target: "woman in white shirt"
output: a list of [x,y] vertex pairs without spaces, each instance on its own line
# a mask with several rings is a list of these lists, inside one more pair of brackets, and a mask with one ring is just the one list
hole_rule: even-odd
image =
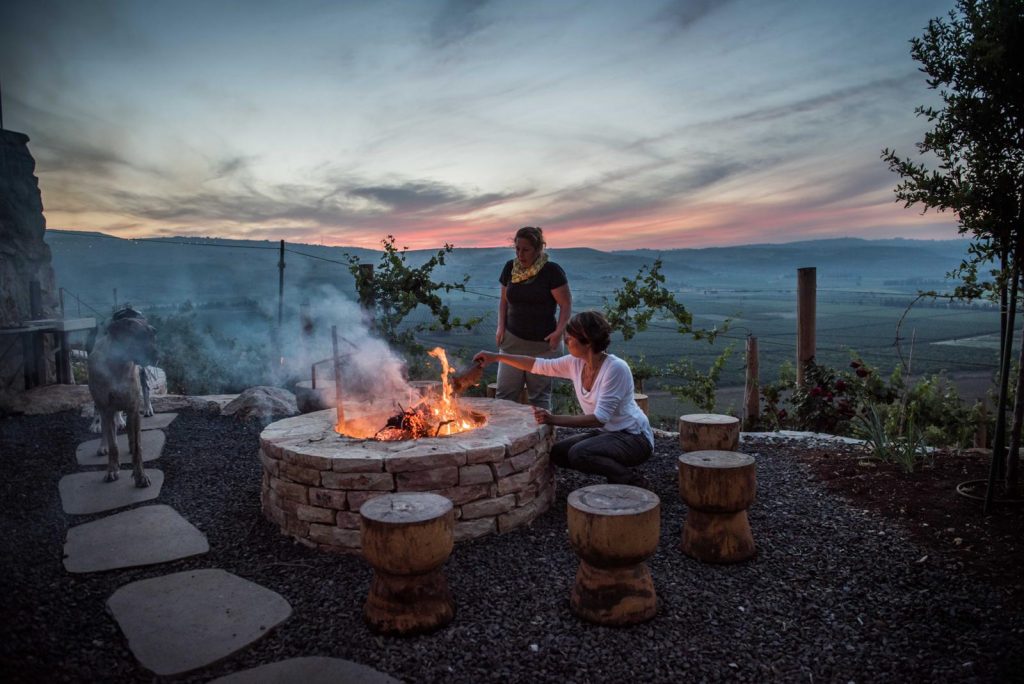
[[610,342],[611,327],[603,315],[594,311],[584,311],[573,316],[566,327],[566,339],[569,355],[554,359],[481,351],[474,357],[474,361],[484,366],[497,361],[534,374],[565,378],[572,381],[583,415],[556,415],[545,409],[534,406],[535,417],[538,423],[564,427],[592,429],[556,442],[551,450],[551,459],[556,465],[607,477],[609,483],[645,485],[645,480],[634,468],[649,459],[653,452],[654,438],[648,419],[635,401],[632,375],[627,362],[606,352]]

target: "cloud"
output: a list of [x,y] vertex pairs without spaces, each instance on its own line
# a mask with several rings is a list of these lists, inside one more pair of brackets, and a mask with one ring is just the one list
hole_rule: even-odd
[[431,23],[430,30],[430,42],[435,48],[442,49],[450,47],[465,40],[486,28],[490,22],[483,17],[483,10],[488,4],[489,0],[447,0]]
[[672,0],[656,14],[656,19],[659,25],[667,26],[675,31],[682,32],[688,30],[708,15],[727,3],[722,0]]

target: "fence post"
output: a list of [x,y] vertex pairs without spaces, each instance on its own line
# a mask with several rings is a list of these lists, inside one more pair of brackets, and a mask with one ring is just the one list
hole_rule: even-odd
[[333,366],[333,370],[335,385],[336,402],[337,412],[337,427],[340,429],[344,427],[345,421],[343,406],[342,378],[338,352],[337,326],[332,326]]
[[807,267],[798,269],[797,284],[797,383],[799,387],[803,387],[805,383],[805,365],[815,357],[816,342],[815,338],[816,278],[816,267]]
[[745,408],[744,429],[750,430],[758,425],[760,418],[759,387],[759,364],[757,338],[749,334],[746,343],[746,366],[745,399],[744,404]]
[[278,325],[279,331],[282,324],[283,312],[283,296],[284,280],[285,258],[285,242],[282,238],[280,242],[279,273],[279,296],[278,319]]

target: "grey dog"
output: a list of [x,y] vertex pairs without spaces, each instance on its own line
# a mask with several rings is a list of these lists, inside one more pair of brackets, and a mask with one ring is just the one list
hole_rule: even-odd
[[144,374],[145,365],[156,364],[157,356],[154,329],[143,319],[131,317],[115,318],[98,340],[88,358],[89,387],[101,424],[101,435],[99,455],[108,455],[107,482],[118,480],[119,472],[115,419],[118,410],[126,413],[128,444],[132,459],[134,480],[137,487],[147,487],[150,483],[142,468],[140,411],[144,403],[140,374]]

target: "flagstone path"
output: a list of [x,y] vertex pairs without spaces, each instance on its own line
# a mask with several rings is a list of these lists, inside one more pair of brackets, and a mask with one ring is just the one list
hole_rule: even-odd
[[[221,569],[212,568],[175,573],[130,583],[114,591],[106,605],[127,639],[129,649],[142,666],[159,676],[181,675],[212,665],[257,642],[292,614],[291,604],[279,594]],[[64,566],[69,573],[85,573],[163,563],[209,552],[207,537],[170,506],[155,504],[137,507],[69,528],[64,547]],[[122,468],[118,481],[105,482],[106,457],[97,456],[100,439],[92,439],[77,446],[76,461],[87,470],[62,477],[59,484],[62,509],[69,515],[93,514],[159,499],[165,474],[159,469],[145,469],[151,486],[136,488],[130,470]],[[342,659],[313,657],[285,660],[244,671],[216,680],[229,683],[274,682],[393,684],[400,681],[363,665]],[[166,413],[143,418],[141,444],[144,462],[160,459],[166,439],[163,431],[178,414]],[[126,434],[118,434],[119,464],[130,464]]]

